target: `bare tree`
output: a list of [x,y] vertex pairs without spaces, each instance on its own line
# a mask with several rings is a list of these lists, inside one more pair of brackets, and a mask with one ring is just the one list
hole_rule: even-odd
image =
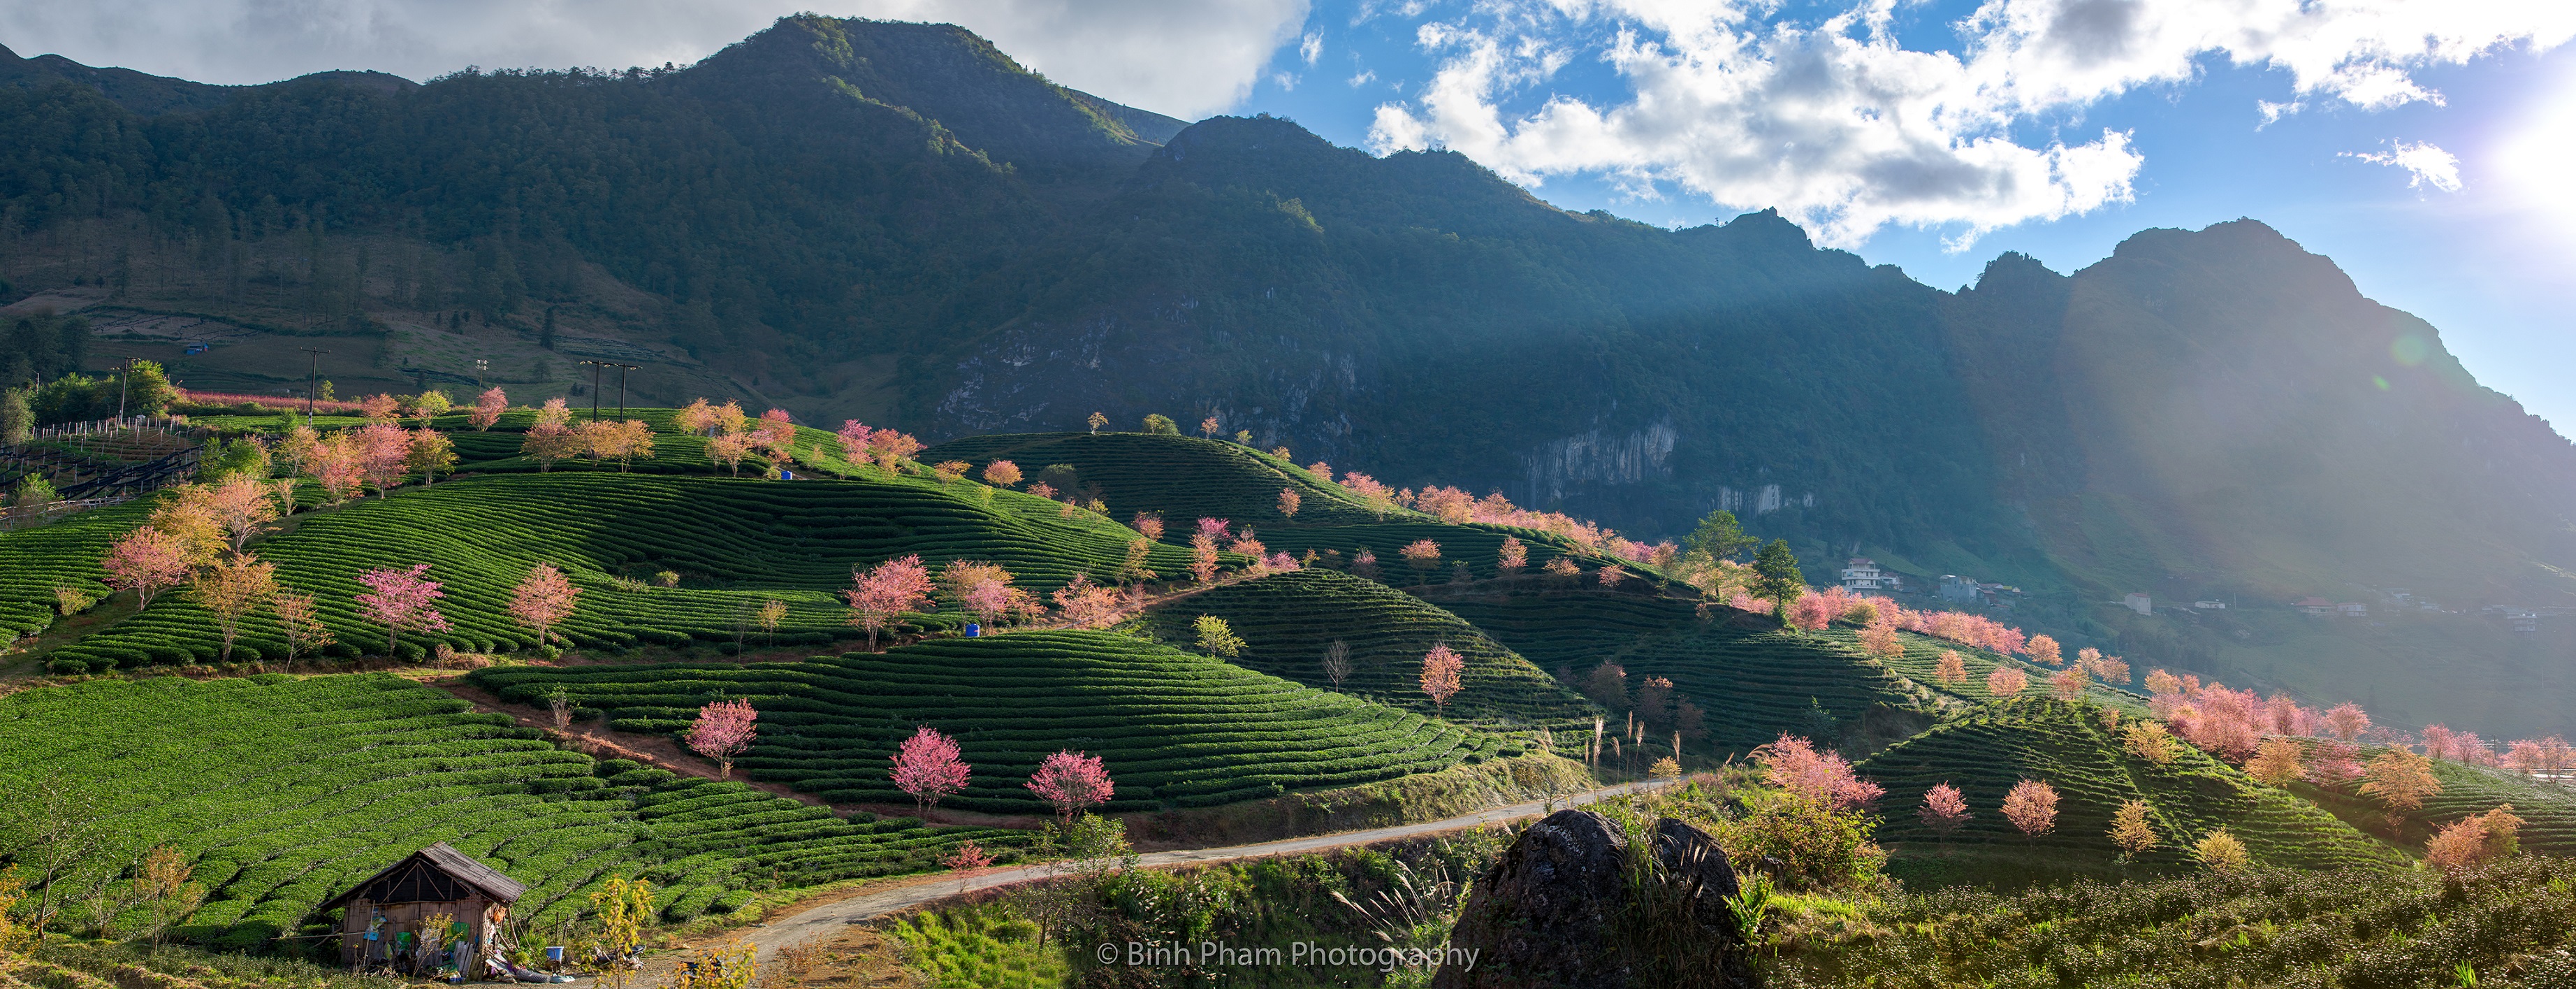
[[1332,683],[1334,689],[1339,690],[1352,672],[1349,647],[1344,641],[1336,639],[1327,649],[1322,665],[1323,671]]

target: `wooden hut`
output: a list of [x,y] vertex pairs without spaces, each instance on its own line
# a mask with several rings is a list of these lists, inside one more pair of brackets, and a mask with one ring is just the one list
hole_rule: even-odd
[[321,911],[345,908],[340,924],[342,964],[357,965],[363,955],[370,962],[390,960],[404,940],[416,945],[425,938],[449,945],[448,931],[423,930],[423,918],[444,914],[466,927],[452,944],[470,949],[457,957],[467,961],[465,972],[475,971],[470,961],[492,944],[508,908],[527,892],[525,886],[442,842],[421,850],[322,904]]

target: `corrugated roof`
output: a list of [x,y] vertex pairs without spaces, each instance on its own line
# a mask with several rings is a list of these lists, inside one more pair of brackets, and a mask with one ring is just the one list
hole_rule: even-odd
[[325,902],[317,909],[328,910],[339,906],[376,883],[417,862],[425,864],[503,904],[513,903],[527,892],[527,887],[474,858],[455,849],[442,841],[408,856]]

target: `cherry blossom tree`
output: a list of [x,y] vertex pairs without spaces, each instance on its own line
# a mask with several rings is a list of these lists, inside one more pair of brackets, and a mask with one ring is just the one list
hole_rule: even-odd
[[111,588],[134,591],[138,596],[139,610],[146,610],[159,591],[185,583],[193,572],[182,540],[157,527],[146,526],[135,530],[112,546],[101,562],[107,574],[105,581]]
[[257,533],[262,525],[280,516],[268,484],[245,474],[235,473],[213,487],[208,504],[215,520],[229,536],[229,548],[236,553],[240,553],[248,538]]
[[521,452],[539,463],[541,473],[550,471],[553,463],[573,456],[582,449],[582,439],[569,423],[570,414],[562,397],[548,399],[537,413],[536,420],[523,436]]
[[221,642],[220,661],[229,662],[241,620],[261,607],[278,591],[274,567],[248,554],[237,554],[195,574],[191,598],[215,617]]
[[2049,680],[2052,694],[2058,700],[2073,701],[2081,698],[2088,687],[2089,679],[2083,666],[2070,666],[2051,675]]
[[716,700],[703,706],[690,727],[684,731],[684,740],[693,751],[720,764],[720,779],[729,778],[731,761],[747,750],[757,737],[757,712],[747,699]]
[[2449,876],[2456,877],[2477,866],[2512,853],[2518,847],[2517,832],[2526,821],[2511,813],[2513,805],[2505,804],[2478,815],[2469,815],[2442,828],[2426,845],[2425,863]]
[[1445,704],[1462,689],[1461,678],[1463,659],[1444,642],[1439,642],[1425,655],[1420,676],[1420,687],[1435,703],[1436,713],[1445,714]]
[[1427,574],[1436,567],[1441,557],[1441,550],[1438,543],[1427,538],[1423,538],[1401,547],[1398,554],[1421,576],[1417,580],[1417,584],[1427,580]]
[[879,429],[869,437],[869,447],[879,468],[890,474],[897,472],[903,462],[924,448],[918,440],[910,435],[890,429]]
[[316,652],[336,641],[336,637],[320,617],[317,602],[313,595],[281,591],[273,597],[272,611],[288,644],[287,664],[291,668],[299,657]]
[[405,473],[411,450],[410,432],[389,422],[379,422],[363,428],[356,437],[360,469],[380,498],[384,498]]
[[1086,423],[1091,434],[1095,435],[1108,424],[1109,420],[1104,413],[1096,411],[1087,418]]
[[2009,791],[2002,805],[2002,811],[2006,818],[2029,839],[2052,830],[2057,814],[2058,794],[2050,785],[2041,781],[2022,779]]
[[950,484],[964,477],[971,469],[971,463],[959,460],[949,460],[932,465],[932,472],[942,485]]
[[1842,755],[1816,748],[1809,739],[1784,733],[1777,739],[1753,750],[1752,759],[1764,769],[1767,782],[1808,803],[1837,810],[1849,810],[1869,805],[1885,794],[1882,786],[1858,778]]
[[1164,533],[1164,521],[1160,513],[1152,512],[1138,512],[1133,517],[1131,528],[1148,540],[1159,541]]
[[1006,568],[994,563],[953,560],[941,570],[940,582],[949,598],[977,615],[984,626],[990,629],[1012,605],[1011,586],[1014,577]]
[[2037,635],[2028,639],[2025,647],[2026,653],[2031,661],[2052,666],[2060,665],[2064,662],[2060,644],[2048,635]]
[[2010,666],[1999,665],[1988,677],[1986,686],[1989,693],[1996,698],[2008,698],[2018,695],[2027,685],[2028,677],[2017,669]]
[[1893,623],[1872,622],[1865,626],[1859,638],[1864,652],[1875,658],[1890,659],[1903,656],[1905,650]]
[[705,398],[700,396],[674,414],[674,424],[687,434],[696,435],[707,434],[715,428],[719,417],[715,409]]
[[574,613],[580,589],[569,581],[560,570],[549,563],[539,562],[515,588],[508,610],[515,620],[537,632],[541,649],[551,643],[551,628]]
[[1039,498],[1052,500],[1057,492],[1053,486],[1044,482],[1038,482],[1030,486],[1027,490],[1029,494]]
[[858,420],[846,419],[836,432],[835,438],[842,451],[844,459],[852,465],[862,464],[868,461],[869,440],[874,431]]
[[934,588],[928,570],[916,553],[883,562],[864,573],[854,573],[854,587],[843,592],[852,612],[851,623],[866,630],[869,650],[876,650],[878,633],[903,612],[921,611],[927,605]]
[[2370,713],[2365,713],[2359,703],[2346,702],[2326,709],[2326,731],[2345,742],[2362,737],[2362,731],[2370,731]]
[[2181,681],[2163,669],[2155,669],[2150,672],[2145,681],[2145,685],[2151,695],[2175,695],[2180,693],[2182,689]]
[[994,460],[988,464],[982,473],[982,477],[985,482],[995,487],[1008,489],[1017,486],[1023,479],[1023,474],[1012,460]]
[[753,434],[756,444],[764,449],[772,460],[787,461],[795,443],[796,431],[790,412],[779,408],[772,408],[762,414]]
[[1092,582],[1087,573],[1077,573],[1065,585],[1052,593],[1057,608],[1069,627],[1080,629],[1103,629],[1115,624],[1122,617],[1116,593]]
[[1200,422],[1199,428],[1204,437],[1211,438],[1221,429],[1219,418],[1215,415],[1211,414]]
[[307,470],[307,463],[320,441],[320,434],[311,426],[299,423],[290,429],[274,448],[274,458],[284,464],[289,472],[301,474]]
[[902,790],[913,797],[922,813],[934,807],[940,800],[963,790],[971,778],[971,766],[960,759],[960,749],[955,740],[927,726],[917,726],[916,733],[904,741],[891,758],[894,764],[892,780]]
[[1054,806],[1061,820],[1069,826],[1076,814],[1088,808],[1106,803],[1115,793],[1114,782],[1099,757],[1069,750],[1062,750],[1047,757],[1026,784],[1027,788]]
[[469,417],[469,421],[477,431],[488,431],[506,411],[508,406],[506,393],[500,387],[492,387],[481,392]]
[[752,454],[750,439],[740,434],[723,434],[708,440],[707,454],[712,461],[728,466],[729,476],[739,477],[740,464]]
[[1331,467],[1326,461],[1317,461],[1306,466],[1305,469],[1319,480],[1328,483],[1333,481],[1333,472]]
[[1188,568],[1199,583],[1209,583],[1215,579],[1218,569],[1218,550],[1215,538],[1201,531],[1191,537],[1193,560]]
[[395,418],[401,407],[401,401],[390,394],[380,393],[361,400],[360,411],[365,418],[374,423],[388,423]]
[[1615,564],[1605,564],[1599,569],[1598,574],[1599,583],[1605,588],[1617,588],[1630,575],[1624,568]]
[[1943,650],[1936,665],[1935,676],[1943,685],[1956,685],[1966,682],[1968,676],[1963,657],[1954,650]]
[[1499,575],[1505,577],[1516,576],[1527,564],[1527,548],[1523,542],[1512,536],[1506,536],[1498,553],[1497,566]]
[[358,578],[369,590],[354,596],[362,614],[372,621],[385,626],[388,633],[387,656],[396,655],[399,635],[406,630],[427,633],[447,631],[452,627],[432,603],[444,597],[440,583],[424,579],[431,564],[421,563],[409,567],[369,569]]
[[[1371,579],[1378,577],[1378,559],[1369,547],[1360,547],[1351,559],[1350,572],[1355,576]],[[1560,558],[1551,562],[1551,566],[1565,561]]]
[[1302,503],[1302,495],[1293,488],[1284,488],[1280,491],[1277,501],[1278,510],[1284,517],[1293,518],[1299,510]]
[[1953,785],[1945,781],[1926,790],[1918,815],[1926,827],[1935,832],[1938,839],[1943,841],[1973,817],[1961,792]]

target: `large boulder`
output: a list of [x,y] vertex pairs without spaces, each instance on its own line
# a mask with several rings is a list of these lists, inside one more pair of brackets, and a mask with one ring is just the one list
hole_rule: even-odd
[[[1568,809],[1553,814],[1525,832],[1478,883],[1452,932],[1450,962],[1434,976],[1433,989],[1662,989],[1669,986],[1748,987],[1755,984],[1744,946],[1726,901],[1737,894],[1736,878],[1725,854],[1707,834],[1674,819],[1659,820],[1652,833],[1652,863],[1630,853],[1629,840],[1616,822],[1590,811]],[[1649,882],[1631,882],[1631,869],[1650,870]]]

